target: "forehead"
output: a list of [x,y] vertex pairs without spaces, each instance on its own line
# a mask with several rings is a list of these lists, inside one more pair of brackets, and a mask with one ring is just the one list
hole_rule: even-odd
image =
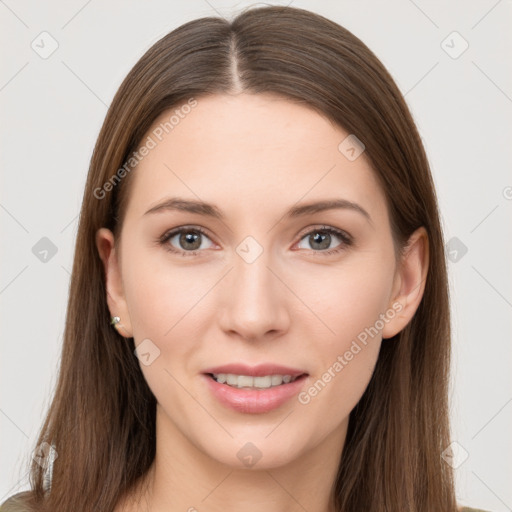
[[[152,147],[135,168],[128,209],[140,215],[166,194],[204,200],[221,205],[229,213],[230,207],[235,215],[250,215],[261,211],[262,206],[272,214],[276,214],[285,206],[319,199],[340,197],[363,204],[377,216],[386,214],[384,197],[372,170],[364,154],[351,161],[338,147],[350,134],[310,108],[275,95],[242,93],[238,95],[215,95],[197,98],[195,106],[184,108],[178,105],[160,115],[140,143]],[[270,211],[274,205],[277,211]]]

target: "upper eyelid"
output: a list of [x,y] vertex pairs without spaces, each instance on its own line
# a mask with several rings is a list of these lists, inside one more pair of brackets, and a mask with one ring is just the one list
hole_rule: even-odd
[[189,225],[185,225],[170,229],[164,232],[160,239],[169,239],[173,237],[177,234],[188,231],[196,231],[209,238],[213,241],[212,237],[211,237],[206,229],[198,226]]
[[352,235],[349,234],[346,230],[329,225],[324,224],[322,225],[318,224],[305,228],[305,232],[301,230],[297,236],[301,236],[301,238],[312,232],[317,231],[333,231],[335,235],[339,232],[340,235],[345,235],[347,238],[352,239]]

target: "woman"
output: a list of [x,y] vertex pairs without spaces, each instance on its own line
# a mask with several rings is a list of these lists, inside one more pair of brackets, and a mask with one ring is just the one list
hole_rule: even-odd
[[59,381],[37,445],[43,455],[31,465],[31,489],[6,502],[1,510],[74,511],[239,510],[378,511],[458,511],[447,450],[450,444],[447,390],[450,348],[450,321],[445,257],[434,186],[422,143],[406,104],[392,78],[372,52],[349,31],[315,13],[288,7],[249,9],[231,22],[209,17],[186,23],[157,42],[128,74],[112,102],[94,150],[85,191],[77,239]]

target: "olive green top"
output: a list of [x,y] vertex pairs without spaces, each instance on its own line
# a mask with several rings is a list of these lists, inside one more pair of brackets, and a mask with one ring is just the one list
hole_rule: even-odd
[[[16,494],[7,499],[5,502],[0,505],[0,512],[27,512],[27,508],[21,503],[22,498],[29,492],[25,491]],[[477,509],[466,507],[462,507],[459,512],[488,512],[481,509]]]

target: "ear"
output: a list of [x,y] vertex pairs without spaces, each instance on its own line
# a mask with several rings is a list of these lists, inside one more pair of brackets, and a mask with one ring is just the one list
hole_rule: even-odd
[[100,228],[96,234],[96,244],[99,254],[104,266],[108,307],[112,316],[116,316],[120,317],[120,322],[115,326],[120,335],[126,338],[133,337],[133,332],[124,292],[118,257],[118,252],[116,249],[113,233],[107,228]]
[[425,287],[429,261],[429,246],[428,235],[424,227],[420,227],[411,235],[404,251],[399,267],[395,276],[392,296],[393,298],[389,305],[390,308],[398,313],[387,323],[382,331],[382,338],[390,338],[394,336],[407,326],[413,317],[422,299]]

